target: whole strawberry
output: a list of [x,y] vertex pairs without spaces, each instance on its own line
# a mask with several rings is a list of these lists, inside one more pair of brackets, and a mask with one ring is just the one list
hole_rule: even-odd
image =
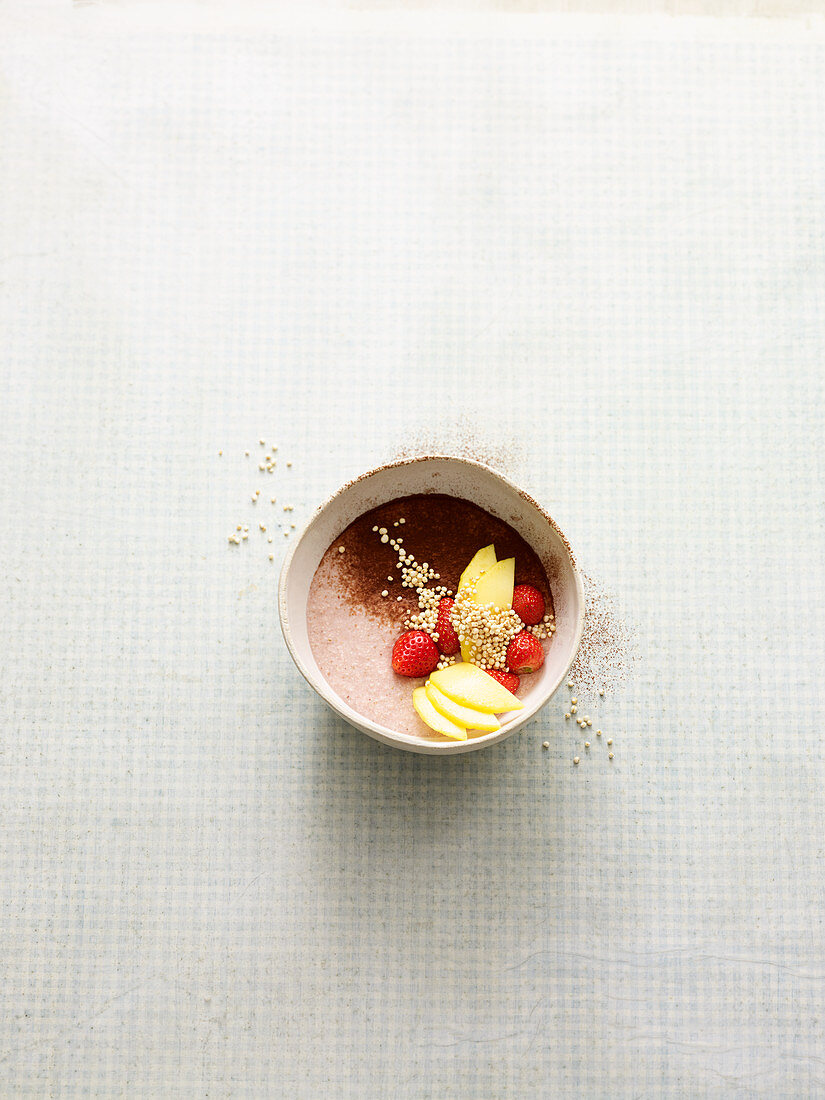
[[453,598],[445,597],[440,600],[435,630],[438,637],[437,645],[443,655],[454,655],[460,651],[460,643],[450,618],[452,609],[455,602]]
[[518,690],[520,683],[520,677],[514,673],[496,669],[484,669],[487,673],[513,694]]
[[512,639],[507,649],[506,658],[508,667],[512,672],[523,674],[529,674],[540,668],[544,662],[544,651],[538,639],[526,631],[522,631]]
[[413,678],[426,676],[435,670],[439,660],[439,652],[434,642],[426,632],[419,630],[410,630],[401,635],[395,643],[392,652],[392,666],[396,673],[403,676]]
[[526,625],[535,625],[542,621],[545,614],[546,607],[544,598],[539,590],[531,585],[523,584],[515,587],[512,600],[512,608]]

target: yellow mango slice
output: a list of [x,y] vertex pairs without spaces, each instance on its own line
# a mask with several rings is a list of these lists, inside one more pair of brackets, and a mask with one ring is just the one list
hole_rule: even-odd
[[479,605],[491,604],[503,609],[511,609],[514,587],[515,557],[499,561],[482,574],[477,581],[474,599]]
[[522,709],[524,704],[498,682],[477,666],[467,663],[457,663],[435,672],[430,675],[430,682],[451,699],[464,706],[489,713],[496,713]]
[[436,710],[428,698],[424,687],[418,687],[413,692],[413,706],[425,724],[436,732],[456,740],[467,740],[467,729],[455,723]]
[[464,706],[452,700],[428,680],[425,685],[426,695],[435,708],[443,715],[457,724],[466,728],[483,732],[495,732],[501,728],[495,715]]
[[492,566],[496,564],[495,546],[491,544],[477,551],[461,575],[457,591],[460,592]]
[[[512,607],[514,584],[515,558],[508,558],[493,564],[478,577],[475,585],[474,602],[481,604],[490,604],[507,609]],[[469,662],[475,653],[469,642],[465,641],[461,645],[461,653],[463,662]]]

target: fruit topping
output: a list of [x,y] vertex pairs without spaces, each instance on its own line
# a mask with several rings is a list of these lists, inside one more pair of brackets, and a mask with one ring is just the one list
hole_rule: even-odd
[[459,652],[460,646],[459,640],[451,620],[451,615],[455,600],[450,597],[445,597],[440,600],[438,607],[438,614],[435,628],[436,640],[440,652],[445,655],[453,655]]
[[494,732],[500,729],[500,724],[494,714],[483,712],[470,707],[463,706],[451,699],[438,689],[429,679],[425,685],[426,695],[435,708],[443,715],[460,726],[484,732]]
[[454,722],[435,708],[428,697],[424,687],[419,687],[413,691],[413,705],[416,711],[427,726],[436,732],[455,740],[467,740],[467,728]]
[[514,694],[518,689],[520,685],[520,677],[514,673],[496,669],[486,669],[487,674],[491,676],[510,692]]
[[438,670],[431,675],[431,681],[438,689],[455,702],[467,707],[488,713],[495,713],[523,709],[523,704],[520,700],[484,671],[475,665],[467,663],[456,663],[447,668]]
[[508,607],[512,591],[513,558],[498,563],[457,594],[451,618],[460,642],[463,661],[474,663],[484,668],[506,668],[506,650],[509,641],[523,629],[523,621]]
[[540,642],[534,635],[526,631],[521,631],[509,644],[506,655],[507,665],[510,671],[520,674],[525,674],[534,672],[544,664],[544,652]]
[[478,550],[461,575],[458,587],[459,592],[466,588],[484,572],[497,563],[494,546],[492,544]]
[[497,562],[483,573],[475,583],[475,601],[481,605],[491,604],[501,610],[511,609],[514,585],[515,559],[511,557]]
[[439,661],[439,652],[431,637],[422,630],[409,630],[400,636],[394,644],[392,654],[392,668],[400,675],[412,678],[427,676],[436,669]]
[[544,598],[539,590],[532,585],[522,584],[515,587],[512,600],[512,608],[526,625],[536,625],[541,622],[545,614],[546,607]]

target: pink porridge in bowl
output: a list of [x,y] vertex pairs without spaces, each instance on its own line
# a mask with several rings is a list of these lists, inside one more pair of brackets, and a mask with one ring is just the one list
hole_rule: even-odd
[[556,632],[553,590],[538,555],[513,527],[468,499],[433,492],[397,497],[360,515],[329,545],[312,577],[306,604],[307,631],[312,654],[323,677],[338,696],[362,717],[402,734],[441,742],[458,741],[498,731],[528,700]]

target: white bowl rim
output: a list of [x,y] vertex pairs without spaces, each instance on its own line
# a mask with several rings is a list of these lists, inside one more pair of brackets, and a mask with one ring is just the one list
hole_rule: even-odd
[[[456,455],[436,453],[404,458],[381,464],[346,482],[318,506],[288,550],[281,567],[278,592],[280,626],[290,656],[307,684],[345,721],[387,746],[434,755],[452,755],[487,747],[507,739],[545,706],[567,675],[579,649],[585,620],[585,598],[583,580],[568,540],[555,521],[533,497],[500,472],[484,462]],[[438,742],[423,742],[421,738],[380,725],[351,708],[346,708],[322,678],[320,686],[298,652],[292,635],[287,607],[287,588],[290,566],[306,535],[324,511],[339,497],[353,486],[387,470],[435,460],[450,461],[481,470],[497,479],[539,512],[559,537],[568,555],[579,602],[579,612],[569,658],[556,681],[530,705],[526,707],[497,731],[460,741]]]

